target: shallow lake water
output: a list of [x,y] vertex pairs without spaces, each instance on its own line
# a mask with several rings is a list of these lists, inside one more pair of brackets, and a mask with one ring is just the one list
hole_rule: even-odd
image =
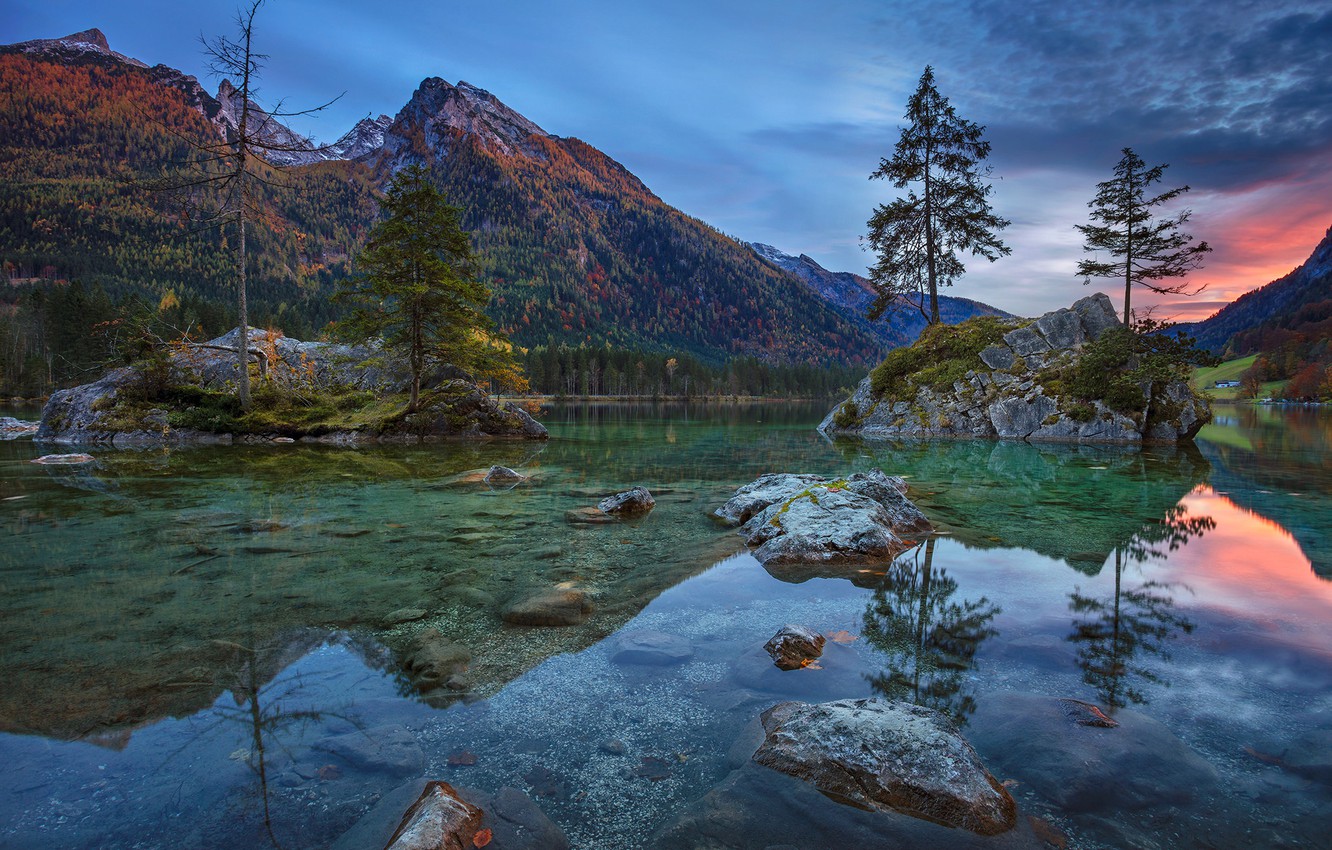
[[[0,443],[0,766],[0,846],[8,848],[380,848],[424,779],[442,779],[491,800],[533,847],[552,846],[556,827],[574,848],[695,847],[1325,847],[1332,828],[1332,418],[1323,411],[1223,406],[1192,448],[1088,447],[985,442],[833,443],[814,433],[822,405],[558,406],[544,413],[551,441],[352,448],[287,445],[154,451],[95,450],[90,467],[32,465],[47,450],[26,438]],[[854,810],[751,761],[758,715],[775,703],[876,696],[945,709],[1019,804],[1019,829],[987,839],[896,814]],[[709,514],[738,487],[774,470],[840,475],[874,467],[902,476],[939,532],[891,563],[856,569],[765,569]],[[515,599],[570,590],[586,593],[592,612],[576,626],[515,626],[501,618]],[[804,624],[831,637],[817,666],[783,673],[761,647],[785,623]],[[635,484],[649,487],[659,503],[642,522],[586,526],[566,515]],[[414,646],[440,640],[469,660],[454,682],[425,681],[409,667]],[[1096,740],[1071,735],[1054,699],[1093,701],[1122,724]],[[674,635],[687,659],[646,665],[620,655],[624,637],[644,630]],[[488,487],[479,476],[498,463],[531,477],[512,489]]]

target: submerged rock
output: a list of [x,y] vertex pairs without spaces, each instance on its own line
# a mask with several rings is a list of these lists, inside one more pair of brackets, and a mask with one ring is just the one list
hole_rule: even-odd
[[596,507],[585,507],[565,511],[565,520],[572,525],[603,525],[617,523],[617,519]]
[[767,475],[742,488],[713,515],[728,523],[744,518],[741,531],[749,545],[757,547],[753,554],[763,565],[813,562],[858,564],[888,560],[913,544],[900,535],[919,535],[933,531],[928,519],[904,496],[905,484],[900,478],[885,475],[880,469],[833,480],[807,475]]
[[360,730],[324,738],[313,745],[315,749],[338,757],[353,769],[366,772],[374,772],[402,776],[408,776],[419,772],[425,764],[424,753],[416,740],[404,726],[386,725],[366,730]]
[[92,455],[80,453],[69,453],[65,454],[57,454],[45,455],[29,461],[32,463],[44,465],[78,465],[96,462]]
[[606,514],[615,515],[636,516],[645,514],[651,511],[655,505],[655,500],[650,492],[644,487],[636,486],[631,489],[603,499],[598,503],[597,508]]
[[33,434],[38,430],[39,423],[26,421],[7,416],[0,416],[0,439],[6,440]]
[[757,763],[807,781],[832,798],[863,809],[889,810],[987,836],[1005,832],[1016,825],[1016,805],[1006,789],[989,773],[948,716],[936,710],[901,702],[859,699],[813,705],[795,702],[780,703],[760,717],[767,737],[752,757]]
[[481,829],[483,813],[481,809],[463,800],[452,786],[442,781],[430,781],[421,795],[405,813],[397,830],[384,850],[471,850],[477,846],[472,840]]
[[616,639],[616,650],[612,658],[616,663],[664,666],[682,663],[693,657],[694,649],[688,640],[678,635],[652,630],[640,630],[620,634]]
[[577,589],[550,588],[513,601],[500,614],[506,623],[530,626],[563,626],[576,625],[585,621],[593,610],[593,605],[585,592]]
[[823,635],[804,626],[787,624],[765,644],[764,648],[773,659],[775,665],[782,670],[791,670],[803,668],[822,655],[826,640]]
[[1217,770],[1159,721],[1134,711],[1120,709],[1113,717],[1114,727],[1083,722],[1090,716],[1081,708],[1070,712],[1070,701],[1035,695],[1003,693],[988,695],[971,719],[977,742],[993,754],[1000,768],[1067,812],[1116,812],[1189,803],[1196,794],[1202,794],[1217,784]]
[[527,480],[527,477],[508,467],[497,465],[490,467],[483,480],[488,485],[512,486]]
[[422,691],[426,691],[461,683],[472,659],[472,653],[468,648],[445,637],[436,629],[427,629],[414,639],[403,661],[403,669]]

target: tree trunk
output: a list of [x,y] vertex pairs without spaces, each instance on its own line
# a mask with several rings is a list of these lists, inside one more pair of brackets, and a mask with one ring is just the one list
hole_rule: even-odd
[[239,234],[237,267],[238,273],[238,331],[239,337],[237,342],[238,372],[238,397],[242,410],[249,410],[251,406],[250,387],[248,368],[248,322],[246,268],[246,225],[242,199],[241,212],[237,213]]

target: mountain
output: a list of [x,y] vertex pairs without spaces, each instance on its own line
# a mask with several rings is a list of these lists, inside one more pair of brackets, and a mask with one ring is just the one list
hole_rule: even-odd
[[1312,338],[1332,338],[1332,226],[1324,237],[1304,263],[1283,277],[1245,294],[1204,321],[1178,326],[1197,339],[1201,347],[1230,356],[1239,357],[1258,351],[1272,351],[1297,334]]
[[[792,256],[764,243],[749,243],[749,247],[759,256],[776,267],[796,274],[817,294],[828,303],[847,321],[871,334],[891,348],[911,345],[928,323],[919,308],[920,299],[913,300],[903,297],[878,320],[871,322],[864,317],[876,294],[868,278],[849,272],[834,272],[827,270],[807,255]],[[978,315],[992,315],[1012,319],[1011,314],[981,302],[970,299],[947,296],[939,296],[940,318],[947,324],[955,324]]]
[[[568,342],[686,352],[713,362],[744,354],[782,362],[876,363],[884,347],[879,338],[820,297],[797,277],[760,259],[748,247],[664,203],[625,167],[583,141],[552,135],[480,87],[429,77],[393,118],[365,119],[331,146],[320,147],[264,112],[265,130],[280,146],[310,148],[272,157],[273,164],[291,166],[269,199],[274,227],[257,229],[252,314],[288,329],[319,327],[335,315],[328,298],[376,217],[374,197],[395,171],[412,162],[428,165],[472,234],[483,277],[495,292],[488,312],[520,344]],[[0,48],[0,124],[0,257],[8,279],[76,279],[101,285],[114,295],[139,294],[155,302],[169,292],[226,311],[231,300],[225,235],[199,232],[133,181],[187,156],[189,139],[212,141],[234,127],[239,95],[228,80],[211,96],[192,77],[161,65],[152,68],[112,51],[98,30],[70,36]]]

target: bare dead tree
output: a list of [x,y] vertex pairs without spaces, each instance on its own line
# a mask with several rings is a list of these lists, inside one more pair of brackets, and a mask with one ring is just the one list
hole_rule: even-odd
[[249,225],[269,222],[273,215],[265,203],[264,190],[289,188],[282,175],[289,169],[281,163],[284,154],[314,154],[328,149],[288,131],[278,119],[312,115],[330,106],[337,98],[307,110],[285,110],[281,101],[269,112],[259,107],[254,98],[258,95],[257,82],[268,56],[253,49],[255,17],[266,0],[254,0],[237,12],[235,36],[200,37],[211,74],[225,81],[219,97],[224,99],[224,125],[217,138],[204,141],[188,139],[192,152],[187,163],[174,163],[167,175],[154,183],[153,188],[179,194],[196,228],[232,229],[234,237],[237,313],[237,395],[244,410],[251,406],[248,364],[251,357],[262,360],[262,353],[249,345],[247,286],[248,253],[247,240]]

